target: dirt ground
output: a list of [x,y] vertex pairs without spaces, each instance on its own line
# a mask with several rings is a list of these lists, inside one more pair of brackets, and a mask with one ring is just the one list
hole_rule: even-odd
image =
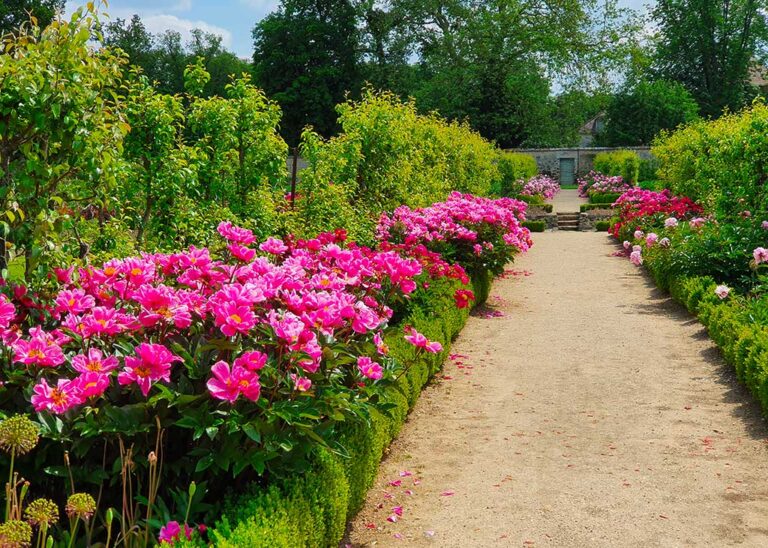
[[[472,317],[451,351],[462,356],[447,362],[443,377],[425,391],[384,462],[364,508],[351,525],[343,546],[564,546],[585,547],[768,546],[768,429],[749,393],[740,386],[699,323],[669,299],[625,259],[610,256],[616,248],[602,233],[536,233],[534,250],[514,263],[514,274],[496,282],[488,307]],[[393,524],[386,518],[397,515],[396,506],[403,512]]]

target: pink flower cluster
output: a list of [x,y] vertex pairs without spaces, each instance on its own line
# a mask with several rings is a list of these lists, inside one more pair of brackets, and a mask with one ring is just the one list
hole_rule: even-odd
[[509,198],[492,199],[453,192],[446,201],[436,203],[426,208],[412,209],[406,206],[399,207],[390,215],[382,214],[377,230],[377,238],[382,241],[391,241],[400,238],[406,246],[411,246],[444,242],[465,242],[471,244],[475,255],[480,256],[493,250],[493,245],[479,236],[481,230],[491,228],[500,231],[504,244],[515,251],[527,251],[532,244],[529,231],[520,224],[524,221],[527,205],[523,202]]
[[631,183],[624,181],[621,176],[608,176],[596,171],[592,171],[582,178],[578,179],[578,190],[581,197],[588,197],[590,193],[622,193],[635,188]]
[[613,205],[618,211],[619,222],[613,224],[610,231],[617,239],[623,227],[634,227],[639,230],[645,218],[660,216],[660,221],[670,228],[677,225],[681,220],[685,220],[702,213],[703,209],[689,198],[673,196],[669,190],[658,192],[643,189],[636,187],[624,193]]
[[351,352],[360,351],[355,372],[362,381],[382,379],[383,368],[362,350],[369,344],[379,356],[386,348],[380,335],[394,311],[387,305],[414,292],[426,256],[407,256],[395,249],[376,251],[352,244],[344,247],[345,232],[323,234],[307,241],[269,239],[259,245],[250,231],[222,222],[218,231],[226,240],[225,259],[217,259],[204,247],[171,254],[150,254],[107,262],[100,268],[90,267],[69,273],[52,302],[48,321],[24,332],[15,321],[16,307],[4,296],[0,296],[0,336],[13,353],[13,359],[36,379],[31,400],[35,410],[60,414],[82,404],[93,404],[110,390],[110,398],[137,392],[146,398],[156,383],[173,384],[183,366],[200,366],[181,351],[209,341],[221,341],[206,384],[210,397],[232,403],[240,399],[255,401],[260,398],[265,367],[270,369],[270,387],[287,381],[301,392],[312,386],[307,376],[317,372],[324,360],[323,346],[329,341],[345,343]]
[[546,175],[538,175],[528,180],[523,186],[523,190],[519,193],[522,195],[529,196],[541,196],[548,201],[561,191],[560,185],[556,180]]

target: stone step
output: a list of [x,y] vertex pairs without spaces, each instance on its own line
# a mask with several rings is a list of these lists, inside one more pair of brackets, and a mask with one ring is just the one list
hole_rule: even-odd
[[558,222],[558,226],[578,226],[579,222],[578,220],[559,220]]
[[557,214],[558,218],[579,218],[580,214],[578,213],[559,213]]
[[558,230],[561,231],[577,231],[579,230],[578,226],[558,226]]

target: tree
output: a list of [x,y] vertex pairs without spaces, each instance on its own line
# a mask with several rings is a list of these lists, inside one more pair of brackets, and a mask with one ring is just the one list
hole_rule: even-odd
[[689,92],[680,83],[660,80],[653,82],[641,82],[630,88],[622,91],[615,96],[608,107],[604,134],[600,138],[601,143],[610,146],[625,146],[648,145],[661,130],[671,130],[698,117],[698,105]]
[[361,87],[358,54],[357,14],[349,0],[285,0],[277,12],[270,14],[256,25],[253,31],[255,82],[280,104],[284,113],[282,132],[289,144],[296,144],[303,128],[311,124],[321,134],[328,136],[337,129],[335,106],[344,101],[347,92],[355,93]]
[[700,106],[703,115],[718,116],[726,109],[737,110],[746,104],[752,94],[749,83],[749,74],[752,63],[763,54],[768,36],[768,27],[766,23],[765,3],[760,0],[659,0],[651,13],[658,28],[656,53],[653,67],[655,76],[680,82],[690,91]]
[[[0,57],[0,211],[3,217],[4,251],[24,258],[26,279],[45,275],[44,255],[50,257],[65,224],[85,206],[104,197],[116,183],[115,168],[119,161],[122,140],[128,128],[120,109],[120,100],[115,91],[121,84],[123,59],[110,50],[95,51],[90,41],[96,34],[98,20],[94,11],[80,8],[73,14],[70,21],[60,21],[43,29],[22,30],[19,36],[10,39],[11,53]],[[0,257],[0,268],[5,268],[7,256],[4,252]]]
[[16,30],[30,20],[30,15],[34,17],[37,21],[37,26],[44,29],[52,21],[57,14],[63,11],[66,0],[4,0],[0,5],[0,36]]
[[419,64],[422,78],[414,92],[421,110],[437,109],[442,115],[456,119],[465,119],[485,136],[506,147],[549,142],[556,132],[552,127],[553,104],[549,95],[556,75],[559,87],[600,88],[625,58],[632,40],[625,40],[636,28],[627,13],[617,9],[614,1],[600,2],[593,0],[490,0],[486,2],[472,2],[468,0],[398,0],[397,4],[407,12],[420,58]]

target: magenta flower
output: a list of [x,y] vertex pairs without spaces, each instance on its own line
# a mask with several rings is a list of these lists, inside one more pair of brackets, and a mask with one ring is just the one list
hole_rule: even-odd
[[217,229],[220,235],[231,242],[244,245],[251,245],[256,239],[251,231],[243,228],[232,225],[233,224],[227,221],[226,222],[222,222],[218,225]]
[[61,313],[68,312],[72,314],[80,314],[89,310],[95,306],[95,300],[93,296],[87,294],[81,289],[75,289],[71,290],[64,290],[59,293],[55,301],[56,307],[56,311]]
[[12,347],[14,351],[14,361],[20,363],[27,365],[37,365],[43,367],[55,367],[63,363],[66,359],[60,346],[48,336],[35,336],[28,340],[20,339],[13,343]]
[[82,374],[72,381],[79,392],[80,396],[83,401],[93,397],[99,397],[106,391],[110,384],[110,380],[109,375],[92,372],[87,372]]
[[240,261],[245,262],[250,262],[254,258],[256,254],[256,250],[234,243],[230,243],[232,244],[227,245],[227,248],[234,258]]
[[143,395],[147,395],[153,383],[159,380],[170,381],[171,366],[173,362],[184,361],[179,357],[173,354],[164,345],[152,343],[140,343],[135,350],[138,357],[125,357],[125,367],[118,375],[118,381],[120,385],[128,385],[135,382],[139,386]]
[[[182,532],[180,524],[176,521],[169,521],[166,525],[161,528],[158,538],[161,544],[166,543],[173,544],[180,540]],[[184,535],[188,541],[190,539],[194,530],[185,523],[184,526]]]
[[257,371],[263,368],[267,362],[268,356],[262,352],[256,351],[247,351],[233,361],[233,366],[240,367],[250,371]]
[[71,408],[82,403],[82,401],[76,382],[65,379],[59,379],[57,385],[54,387],[49,386],[45,378],[41,378],[37,385],[34,386],[31,401],[36,412],[45,410],[57,414],[62,414]]
[[305,392],[309,390],[312,385],[312,381],[308,378],[300,376],[295,374],[291,374],[290,377],[294,384],[294,389],[301,392]]
[[215,322],[225,336],[230,337],[234,336],[238,333],[247,334],[256,324],[256,319],[250,306],[243,305],[234,302],[224,304],[221,309],[216,311],[216,315]]
[[15,318],[16,312],[14,305],[11,303],[5,295],[0,294],[0,329],[4,329],[8,328],[10,324],[13,320]]
[[126,326],[122,323],[122,319],[117,311],[113,308],[109,308],[101,306],[97,306],[92,309],[90,313],[84,316],[82,320],[83,328],[83,332],[86,337],[94,335],[104,335],[113,336],[123,331]]
[[284,244],[282,240],[271,237],[258,246],[260,250],[274,255],[281,255],[287,251],[288,247]]
[[470,307],[471,301],[475,301],[475,296],[472,291],[460,289],[455,291],[454,298],[457,308],[461,309]]
[[81,373],[96,373],[103,374],[108,373],[117,368],[119,365],[118,359],[113,356],[105,357],[99,349],[91,348],[87,355],[79,354],[73,357],[71,361],[73,369]]
[[368,379],[377,380],[381,379],[383,375],[383,370],[380,364],[372,361],[370,357],[364,356],[360,356],[357,360],[357,365],[361,374]]
[[430,341],[422,334],[417,331],[412,327],[406,330],[407,334],[404,338],[413,345],[419,348],[421,348],[431,353],[439,353],[442,349],[442,345],[438,342],[434,341]]
[[213,376],[207,383],[208,389],[212,396],[218,399],[228,401],[233,404],[241,394],[252,401],[258,400],[260,395],[260,388],[259,379],[257,374],[237,365],[230,368],[229,364],[223,361],[218,361],[211,369]]

